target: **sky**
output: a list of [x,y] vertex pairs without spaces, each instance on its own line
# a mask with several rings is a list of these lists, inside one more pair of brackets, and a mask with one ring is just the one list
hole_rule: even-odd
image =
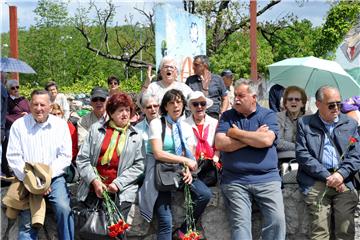
[[[313,25],[318,26],[322,24],[331,5],[326,0],[283,0],[281,2],[258,18],[258,21],[275,20],[287,15],[288,14],[293,13],[301,19],[307,19],[311,21]],[[35,15],[33,11],[37,5],[37,0],[1,0],[1,4],[0,8],[1,12],[1,17],[0,32],[9,32],[9,13],[8,6],[10,5],[17,6],[18,24],[19,28],[24,26],[26,29],[35,24]],[[155,1],[125,0],[112,0],[115,4],[117,13],[115,18],[120,26],[124,22],[125,16],[129,16],[131,12],[133,16],[133,22],[141,22],[145,20],[133,8],[135,7],[146,10],[151,8],[154,5]],[[88,6],[89,1],[69,0],[68,10],[70,16],[73,16],[79,6]],[[174,4],[178,7],[182,7],[182,0],[159,0],[156,2],[168,2]],[[258,0],[259,9],[269,1]],[[95,0],[99,7],[106,2],[104,1],[99,1]],[[303,6],[301,8],[297,2],[303,2]],[[243,2],[246,0],[240,0]]]

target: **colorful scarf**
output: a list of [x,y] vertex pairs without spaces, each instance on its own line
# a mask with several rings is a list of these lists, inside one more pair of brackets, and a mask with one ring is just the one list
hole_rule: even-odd
[[[120,156],[123,149],[125,145],[126,139],[126,132],[130,124],[129,122],[124,128],[117,127],[115,123],[111,120],[109,123],[109,126],[114,129],[109,145],[102,159],[101,160],[101,165],[109,164],[111,160],[114,153],[116,147],[117,153],[117,155]],[[119,134],[121,134],[117,145],[116,144]]]
[[203,131],[202,137],[195,127],[192,128],[195,136],[197,138],[198,142],[196,147],[195,158],[198,159],[202,158],[205,159],[212,159],[214,155],[214,151],[212,147],[209,144],[207,140],[209,132],[209,124]]
[[168,123],[172,125],[172,134],[174,142],[175,147],[175,151],[176,155],[182,156],[183,154],[183,149],[185,152],[185,157],[190,158],[194,160],[195,159],[184,140],[183,135],[181,129],[180,122],[178,119],[176,122],[172,120],[170,116],[166,114],[165,118]]

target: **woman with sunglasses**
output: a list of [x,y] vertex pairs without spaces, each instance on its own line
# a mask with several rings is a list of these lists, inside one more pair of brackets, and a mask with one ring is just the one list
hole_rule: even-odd
[[212,186],[216,185],[217,181],[217,170],[215,165],[219,160],[220,152],[215,149],[214,142],[215,133],[218,122],[218,120],[212,117],[205,113],[206,109],[212,106],[213,102],[212,100],[204,96],[203,92],[197,91],[193,91],[189,96],[187,102],[188,107],[191,111],[191,115],[184,121],[192,127],[192,131],[194,135],[196,148],[195,153],[195,158],[198,162],[198,178],[204,182],[208,186]]
[[6,152],[8,141],[9,134],[11,126],[17,119],[22,117],[29,113],[30,113],[30,108],[29,101],[24,97],[20,96],[19,91],[19,82],[16,80],[7,80],[6,86],[8,91],[7,108],[7,112],[5,116],[6,121],[5,124],[5,139],[2,145],[3,152],[2,153],[2,172],[9,176],[10,172],[7,163],[6,156]]
[[280,164],[283,162],[287,162],[295,158],[295,147],[297,126],[297,122],[299,118],[305,114],[305,108],[307,100],[307,96],[305,92],[302,88],[295,86],[290,86],[285,89],[283,96],[283,106],[285,110],[277,113],[278,118],[279,132],[277,148],[279,163]]
[[109,115],[109,120],[104,123],[98,122],[92,125],[76,159],[77,166],[81,179],[78,189],[77,195],[78,201],[82,202],[89,207],[94,206],[99,200],[103,198],[103,192],[108,191],[126,220],[129,211],[136,198],[138,187],[137,181],[144,171],[144,163],[145,149],[141,135],[130,123],[130,119],[134,112],[134,105],[130,96],[124,93],[117,93],[109,98],[106,107],[107,114]]
[[109,76],[107,80],[109,95],[110,96],[111,96],[116,93],[120,92],[119,87],[119,79],[115,76],[111,75],[113,76]]
[[187,229],[185,220],[180,228],[175,231],[173,239],[172,236],[172,217],[171,204],[172,192],[168,191],[158,191],[155,186],[154,169],[155,165],[155,161],[159,161],[176,164],[184,164],[186,168],[183,173],[183,180],[185,184],[190,184],[190,189],[194,206],[193,216],[196,222],[199,219],[211,197],[212,194],[209,188],[201,181],[192,177],[192,171],[196,170],[197,164],[194,158],[193,153],[194,140],[192,135],[192,131],[189,125],[180,119],[184,112],[186,104],[185,98],[181,91],[173,89],[166,92],[161,102],[160,109],[164,123],[165,134],[162,137],[163,122],[158,118],[151,120],[150,127],[149,139],[151,147],[151,152],[148,156],[144,183],[139,192],[139,205],[141,214],[147,221],[151,222],[154,211],[157,216],[158,221],[157,240],[161,240],[182,239]]

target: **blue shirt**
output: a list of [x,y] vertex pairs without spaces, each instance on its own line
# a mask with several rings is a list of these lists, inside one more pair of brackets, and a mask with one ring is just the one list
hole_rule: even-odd
[[[237,182],[243,184],[251,184],[262,183],[272,181],[281,181],[277,165],[278,163],[278,159],[275,145],[275,141],[271,147],[261,148],[257,148],[249,146],[245,147],[233,152],[222,152],[223,172],[221,179],[221,184],[227,184]],[[246,117],[238,112],[234,109],[229,110],[224,113],[221,118],[217,129],[217,133],[226,133],[233,123],[239,128],[248,131],[255,131],[262,125],[266,124],[270,130],[274,132],[277,139],[278,131],[277,118],[275,112],[257,105],[255,112]]]
[[[329,139],[327,135],[328,134],[325,134],[324,145],[322,159],[322,164],[325,168],[330,169],[337,169],[339,163],[337,151]],[[324,124],[330,136],[332,135],[335,124],[339,121],[338,117],[336,118],[334,122],[330,124],[326,122],[320,117],[320,118]]]
[[[207,97],[213,100],[213,105],[206,110],[206,113],[210,113],[214,112],[219,114],[220,112],[222,101],[222,97],[228,96],[227,95],[227,91],[223,80],[219,75],[211,74],[211,80],[209,84]],[[199,91],[204,92],[204,90],[202,87],[202,82],[199,76],[195,75],[191,75],[193,76],[188,77],[186,81],[186,84],[194,91]]]

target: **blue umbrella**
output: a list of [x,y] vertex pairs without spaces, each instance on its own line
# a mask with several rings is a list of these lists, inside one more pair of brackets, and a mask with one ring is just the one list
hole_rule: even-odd
[[31,67],[26,63],[20,60],[13,58],[1,58],[0,65],[0,71],[5,72],[14,72],[23,73],[36,74],[36,73],[32,67]]

